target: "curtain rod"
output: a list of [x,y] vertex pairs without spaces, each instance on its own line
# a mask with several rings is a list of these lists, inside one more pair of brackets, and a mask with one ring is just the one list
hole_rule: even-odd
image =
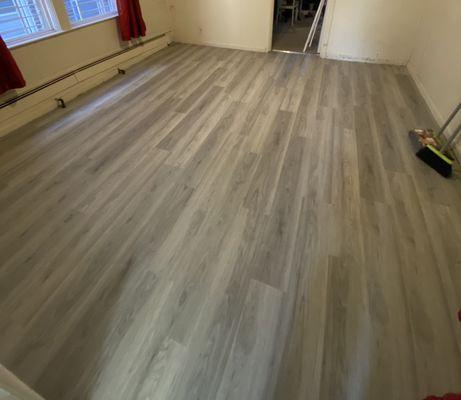
[[167,35],[164,33],[133,45],[109,55],[85,65],[71,71],[42,84],[32,89],[26,91],[12,98],[7,100],[0,104],[0,109],[4,108],[10,105],[14,104],[20,100],[29,96],[52,85],[69,77],[79,72],[87,69],[132,50],[143,45]]

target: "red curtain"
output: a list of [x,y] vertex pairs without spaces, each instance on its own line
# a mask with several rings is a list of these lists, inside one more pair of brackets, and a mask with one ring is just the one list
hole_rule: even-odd
[[128,41],[132,38],[138,38],[145,35],[146,30],[146,26],[142,16],[141,8],[138,0],[117,0],[117,3],[119,18],[118,18],[121,35],[122,40]]
[[26,83],[11,53],[7,47],[1,36],[0,37],[0,94],[12,89],[24,87]]

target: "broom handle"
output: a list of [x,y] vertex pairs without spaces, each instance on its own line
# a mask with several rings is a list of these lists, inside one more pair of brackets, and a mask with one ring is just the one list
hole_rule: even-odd
[[453,134],[450,137],[444,145],[440,151],[443,153],[445,152],[457,137],[458,135],[461,131],[461,124],[460,124]]
[[437,138],[440,138],[446,129],[457,114],[461,109],[461,103],[458,104],[458,105],[451,114],[441,129],[437,136]]

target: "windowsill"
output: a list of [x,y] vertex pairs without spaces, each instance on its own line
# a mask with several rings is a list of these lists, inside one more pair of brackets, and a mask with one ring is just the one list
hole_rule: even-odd
[[8,49],[13,49],[21,47],[44,40],[45,40],[61,35],[72,32],[79,29],[93,25],[113,19],[118,18],[118,13],[113,15],[107,16],[103,18],[91,21],[84,23],[73,25],[71,25],[70,29],[49,32],[49,33],[13,44],[7,44]]
[[64,31],[59,30],[55,30],[55,31],[48,32],[42,35],[33,37],[34,38],[25,38],[24,40],[16,42],[12,44],[7,44],[7,48],[12,49],[20,47],[39,41],[52,37],[56,36],[64,32]]

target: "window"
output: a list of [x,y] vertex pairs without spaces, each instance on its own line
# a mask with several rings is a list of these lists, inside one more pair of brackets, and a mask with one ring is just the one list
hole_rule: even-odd
[[64,0],[64,1],[69,19],[72,25],[78,25],[96,21],[108,17],[112,16],[117,14],[117,10],[115,0]]
[[0,0],[0,33],[2,37],[8,45],[24,42],[38,37],[45,36],[55,31],[55,24],[50,12],[46,0]]
[[[116,0],[0,0],[0,34],[9,47],[28,42],[44,37],[57,32],[61,31],[60,24],[64,27],[76,27],[97,22],[117,15],[117,11]],[[66,7],[57,7],[57,15],[53,4],[58,2]]]

